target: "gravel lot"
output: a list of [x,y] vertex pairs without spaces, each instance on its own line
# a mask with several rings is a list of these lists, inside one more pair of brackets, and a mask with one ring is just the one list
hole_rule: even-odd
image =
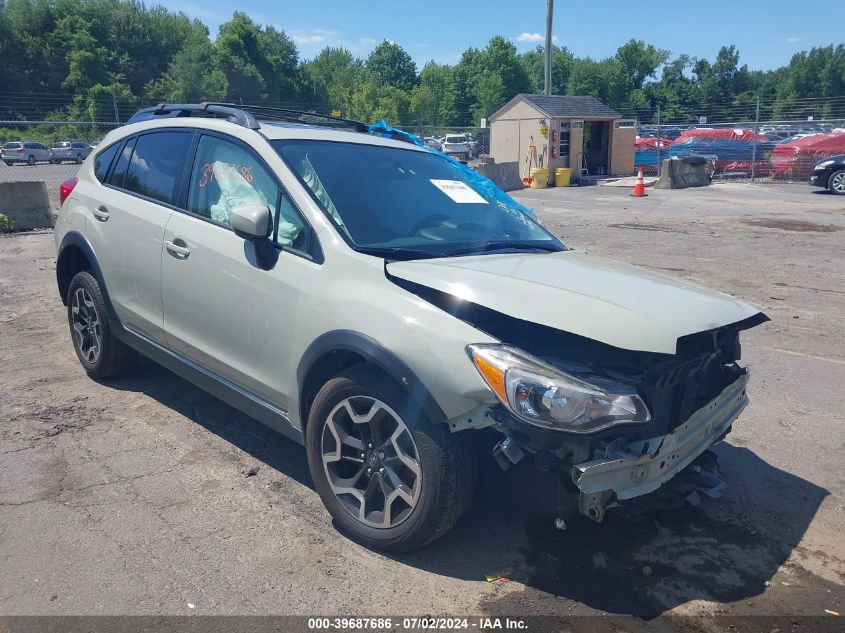
[[[845,375],[845,200],[800,186],[722,184],[699,190],[649,191],[649,198],[631,199],[625,189],[593,188],[518,192],[515,197],[535,208],[545,225],[573,247],[659,270],[734,294],[762,308],[773,320],[744,335],[744,361],[752,368],[751,403],[718,453],[729,486],[722,499],[632,524],[612,517],[600,526],[581,520],[561,534],[525,490],[537,490],[530,469],[488,474],[468,515],[446,538],[414,555],[387,557],[355,545],[336,532],[310,484],[303,450],[159,367],[145,362],[131,378],[99,384],[86,377],[72,351],[62,305],[55,291],[53,234],[46,232],[0,237],[0,604],[0,614],[358,614],[551,614],[571,619],[584,614],[666,616],[660,630],[687,630],[674,616],[697,615],[702,630],[722,630],[716,615],[825,616],[825,609],[845,613],[844,417],[841,404]],[[511,582],[485,582],[486,573],[505,574]],[[245,470],[260,465],[257,476],[245,477]]]

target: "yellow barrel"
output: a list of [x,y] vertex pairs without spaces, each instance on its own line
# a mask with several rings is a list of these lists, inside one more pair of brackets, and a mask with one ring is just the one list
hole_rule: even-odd
[[531,188],[538,189],[547,188],[549,171],[547,168],[531,168],[530,173],[532,179]]
[[570,182],[571,173],[571,169],[562,167],[555,169],[555,179],[554,179],[556,187],[568,187]]

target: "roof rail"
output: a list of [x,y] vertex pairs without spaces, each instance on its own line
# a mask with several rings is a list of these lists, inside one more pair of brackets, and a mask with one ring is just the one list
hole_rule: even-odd
[[[204,102],[197,104],[161,104],[139,110],[128,120],[127,124],[151,120],[158,118],[187,117],[195,112],[222,115],[229,121],[250,129],[256,130],[260,128],[257,119],[291,122],[332,127],[341,126],[350,127],[358,132],[367,133],[371,132],[371,126],[360,121],[313,112],[272,106],[239,104],[220,102]],[[399,140],[413,143],[406,134],[393,130],[379,130],[380,134]],[[325,123],[316,123],[304,117],[323,119]]]
[[369,129],[369,125],[360,121],[309,111],[271,106],[257,105],[243,105],[225,104],[222,103],[213,105],[223,105],[240,109],[246,112],[254,113],[261,118],[272,118],[278,120],[318,125],[320,124],[306,120],[302,117],[312,117],[321,119],[341,125],[350,127],[359,132],[367,132]]
[[160,104],[156,106],[138,110],[127,122],[128,124],[151,120],[158,118],[186,117],[190,116],[195,112],[201,112],[213,115],[222,115],[229,121],[250,129],[256,130],[260,127],[253,115],[234,104],[205,102],[197,104]]

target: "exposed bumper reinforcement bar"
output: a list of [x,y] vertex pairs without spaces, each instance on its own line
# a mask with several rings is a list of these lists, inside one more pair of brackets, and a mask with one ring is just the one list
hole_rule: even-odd
[[572,471],[573,481],[580,490],[579,507],[581,513],[596,521],[603,520],[605,510],[617,500],[626,500],[653,492],[680,472],[723,436],[747,404],[746,386],[748,381],[747,373],[726,388],[711,402],[697,411],[671,434],[633,442],[609,451],[605,457],[575,465]]

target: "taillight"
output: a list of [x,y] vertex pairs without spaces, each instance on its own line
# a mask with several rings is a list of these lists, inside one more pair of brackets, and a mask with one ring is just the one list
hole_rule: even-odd
[[66,199],[72,192],[74,188],[78,182],[78,178],[72,177],[61,183],[59,191],[60,207],[64,203]]

